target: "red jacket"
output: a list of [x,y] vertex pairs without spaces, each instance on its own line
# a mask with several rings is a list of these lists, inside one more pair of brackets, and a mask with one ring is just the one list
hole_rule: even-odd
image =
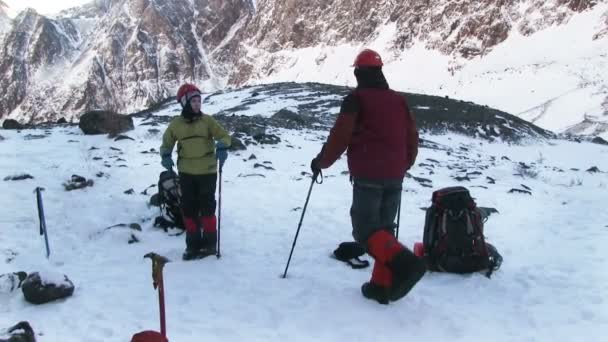
[[405,97],[389,89],[367,88],[353,90],[345,99],[342,104],[341,111],[331,131],[327,141],[319,157],[319,167],[328,169],[347,149],[348,163],[351,176],[361,178],[381,179],[400,178],[404,177],[406,171],[414,164],[418,151],[418,134],[414,119],[409,110]]

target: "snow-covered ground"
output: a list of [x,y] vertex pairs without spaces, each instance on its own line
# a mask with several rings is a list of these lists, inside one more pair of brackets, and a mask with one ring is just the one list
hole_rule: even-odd
[[[0,293],[0,327],[5,328],[25,319],[31,323],[39,341],[127,341],[137,330],[159,329],[157,299],[150,276],[150,261],[142,258],[150,250],[175,260],[165,267],[167,326],[170,341],[329,341],[350,340],[373,341],[423,340],[440,341],[603,341],[608,334],[608,277],[605,247],[608,243],[607,173],[586,173],[592,165],[608,172],[608,147],[594,144],[552,141],[523,146],[489,143],[455,135],[422,136],[452,151],[421,148],[417,162],[436,166],[414,166],[410,174],[432,180],[432,188],[423,187],[411,178],[404,183],[400,238],[408,246],[422,239],[424,212],[419,208],[428,206],[433,189],[459,184],[470,188],[479,205],[500,210],[486,222],[486,235],[504,256],[502,268],[489,279],[480,274],[465,276],[428,273],[407,297],[386,307],[362,298],[359,286],[369,279],[371,269],[353,270],[328,256],[340,242],[351,240],[349,214],[351,191],[345,157],[326,172],[323,185],[315,185],[287,278],[281,279],[303,205],[311,179],[302,175],[328,133],[282,130],[280,145],[249,146],[248,150],[231,154],[224,168],[221,238],[222,257],[184,263],[180,259],[185,237],[173,236],[151,226],[159,210],[146,204],[154,189],[143,195],[139,193],[155,182],[161,169],[158,153],[140,153],[159,146],[163,127],[140,126],[141,119],[135,119],[136,129],[127,134],[136,140],[113,141],[105,136],[84,136],[77,127],[52,129],[40,140],[27,135],[45,135],[45,130],[0,131],[0,178],[24,172],[36,178],[22,181],[0,181],[0,273],[41,271],[67,274],[76,286],[73,298],[39,306],[26,303],[20,291]],[[45,258],[43,237],[39,236],[34,188],[42,185],[51,250],[50,260]],[[94,187],[67,192],[61,186],[73,173],[95,180]],[[535,163],[535,178],[516,176],[519,162]],[[144,231],[129,231],[125,228],[103,229],[119,223],[139,223]],[[451,177],[479,170],[470,182],[459,183]],[[507,193],[512,188],[523,189],[522,184],[532,189],[532,195]],[[265,161],[276,170],[252,167]],[[127,244],[133,233],[141,242]],[[131,188],[136,192],[130,196],[122,192]],[[245,160],[255,153],[257,160]],[[497,181],[488,185],[488,176]]]

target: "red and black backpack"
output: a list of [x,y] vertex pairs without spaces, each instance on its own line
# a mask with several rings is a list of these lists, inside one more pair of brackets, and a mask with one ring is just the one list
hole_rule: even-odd
[[493,246],[486,242],[484,234],[484,221],[482,213],[466,188],[462,187],[448,187],[433,192],[431,208],[427,208],[423,240],[425,256],[430,270],[454,273],[469,273],[487,270],[487,276],[499,268],[502,261],[502,257]]

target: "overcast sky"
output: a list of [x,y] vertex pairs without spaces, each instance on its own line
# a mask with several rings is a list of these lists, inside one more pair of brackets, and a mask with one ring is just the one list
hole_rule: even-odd
[[2,0],[9,6],[8,13],[10,16],[14,16],[20,11],[28,7],[34,8],[38,13],[47,15],[50,14],[54,14],[64,9],[84,4],[94,0]]

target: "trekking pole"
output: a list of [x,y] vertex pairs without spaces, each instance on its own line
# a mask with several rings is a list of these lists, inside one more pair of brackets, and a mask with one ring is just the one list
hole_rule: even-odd
[[47,231],[44,212],[41,192],[45,189],[38,186],[35,190],[37,199],[37,203],[38,213],[40,225],[40,235],[44,235],[45,240],[46,254],[47,260],[50,256],[50,250]]
[[148,253],[143,257],[152,259],[152,271],[153,285],[156,290],[158,287],[159,295],[160,326],[161,331],[160,332],[162,336],[166,339],[167,338],[166,329],[165,310],[164,291],[163,270],[164,266],[169,260],[165,257],[159,255],[155,253]]
[[311,194],[313,186],[317,181],[317,176],[320,174],[321,176],[321,181],[317,184],[322,184],[322,177],[323,179],[322,173],[319,173],[319,174],[315,175],[313,175],[306,199],[305,203],[298,226],[293,242],[287,263],[282,278],[286,278],[286,276],[288,269],[296,243],[300,230],[303,220]]
[[221,255],[220,251],[221,231],[221,219],[222,197],[222,172],[223,168],[224,167],[220,166],[219,173],[219,184],[218,205],[218,215],[217,246],[217,251],[216,258],[220,259]]
[[398,208],[397,219],[396,235],[396,239],[400,238],[399,237],[400,220],[401,206],[401,194],[400,196]]

